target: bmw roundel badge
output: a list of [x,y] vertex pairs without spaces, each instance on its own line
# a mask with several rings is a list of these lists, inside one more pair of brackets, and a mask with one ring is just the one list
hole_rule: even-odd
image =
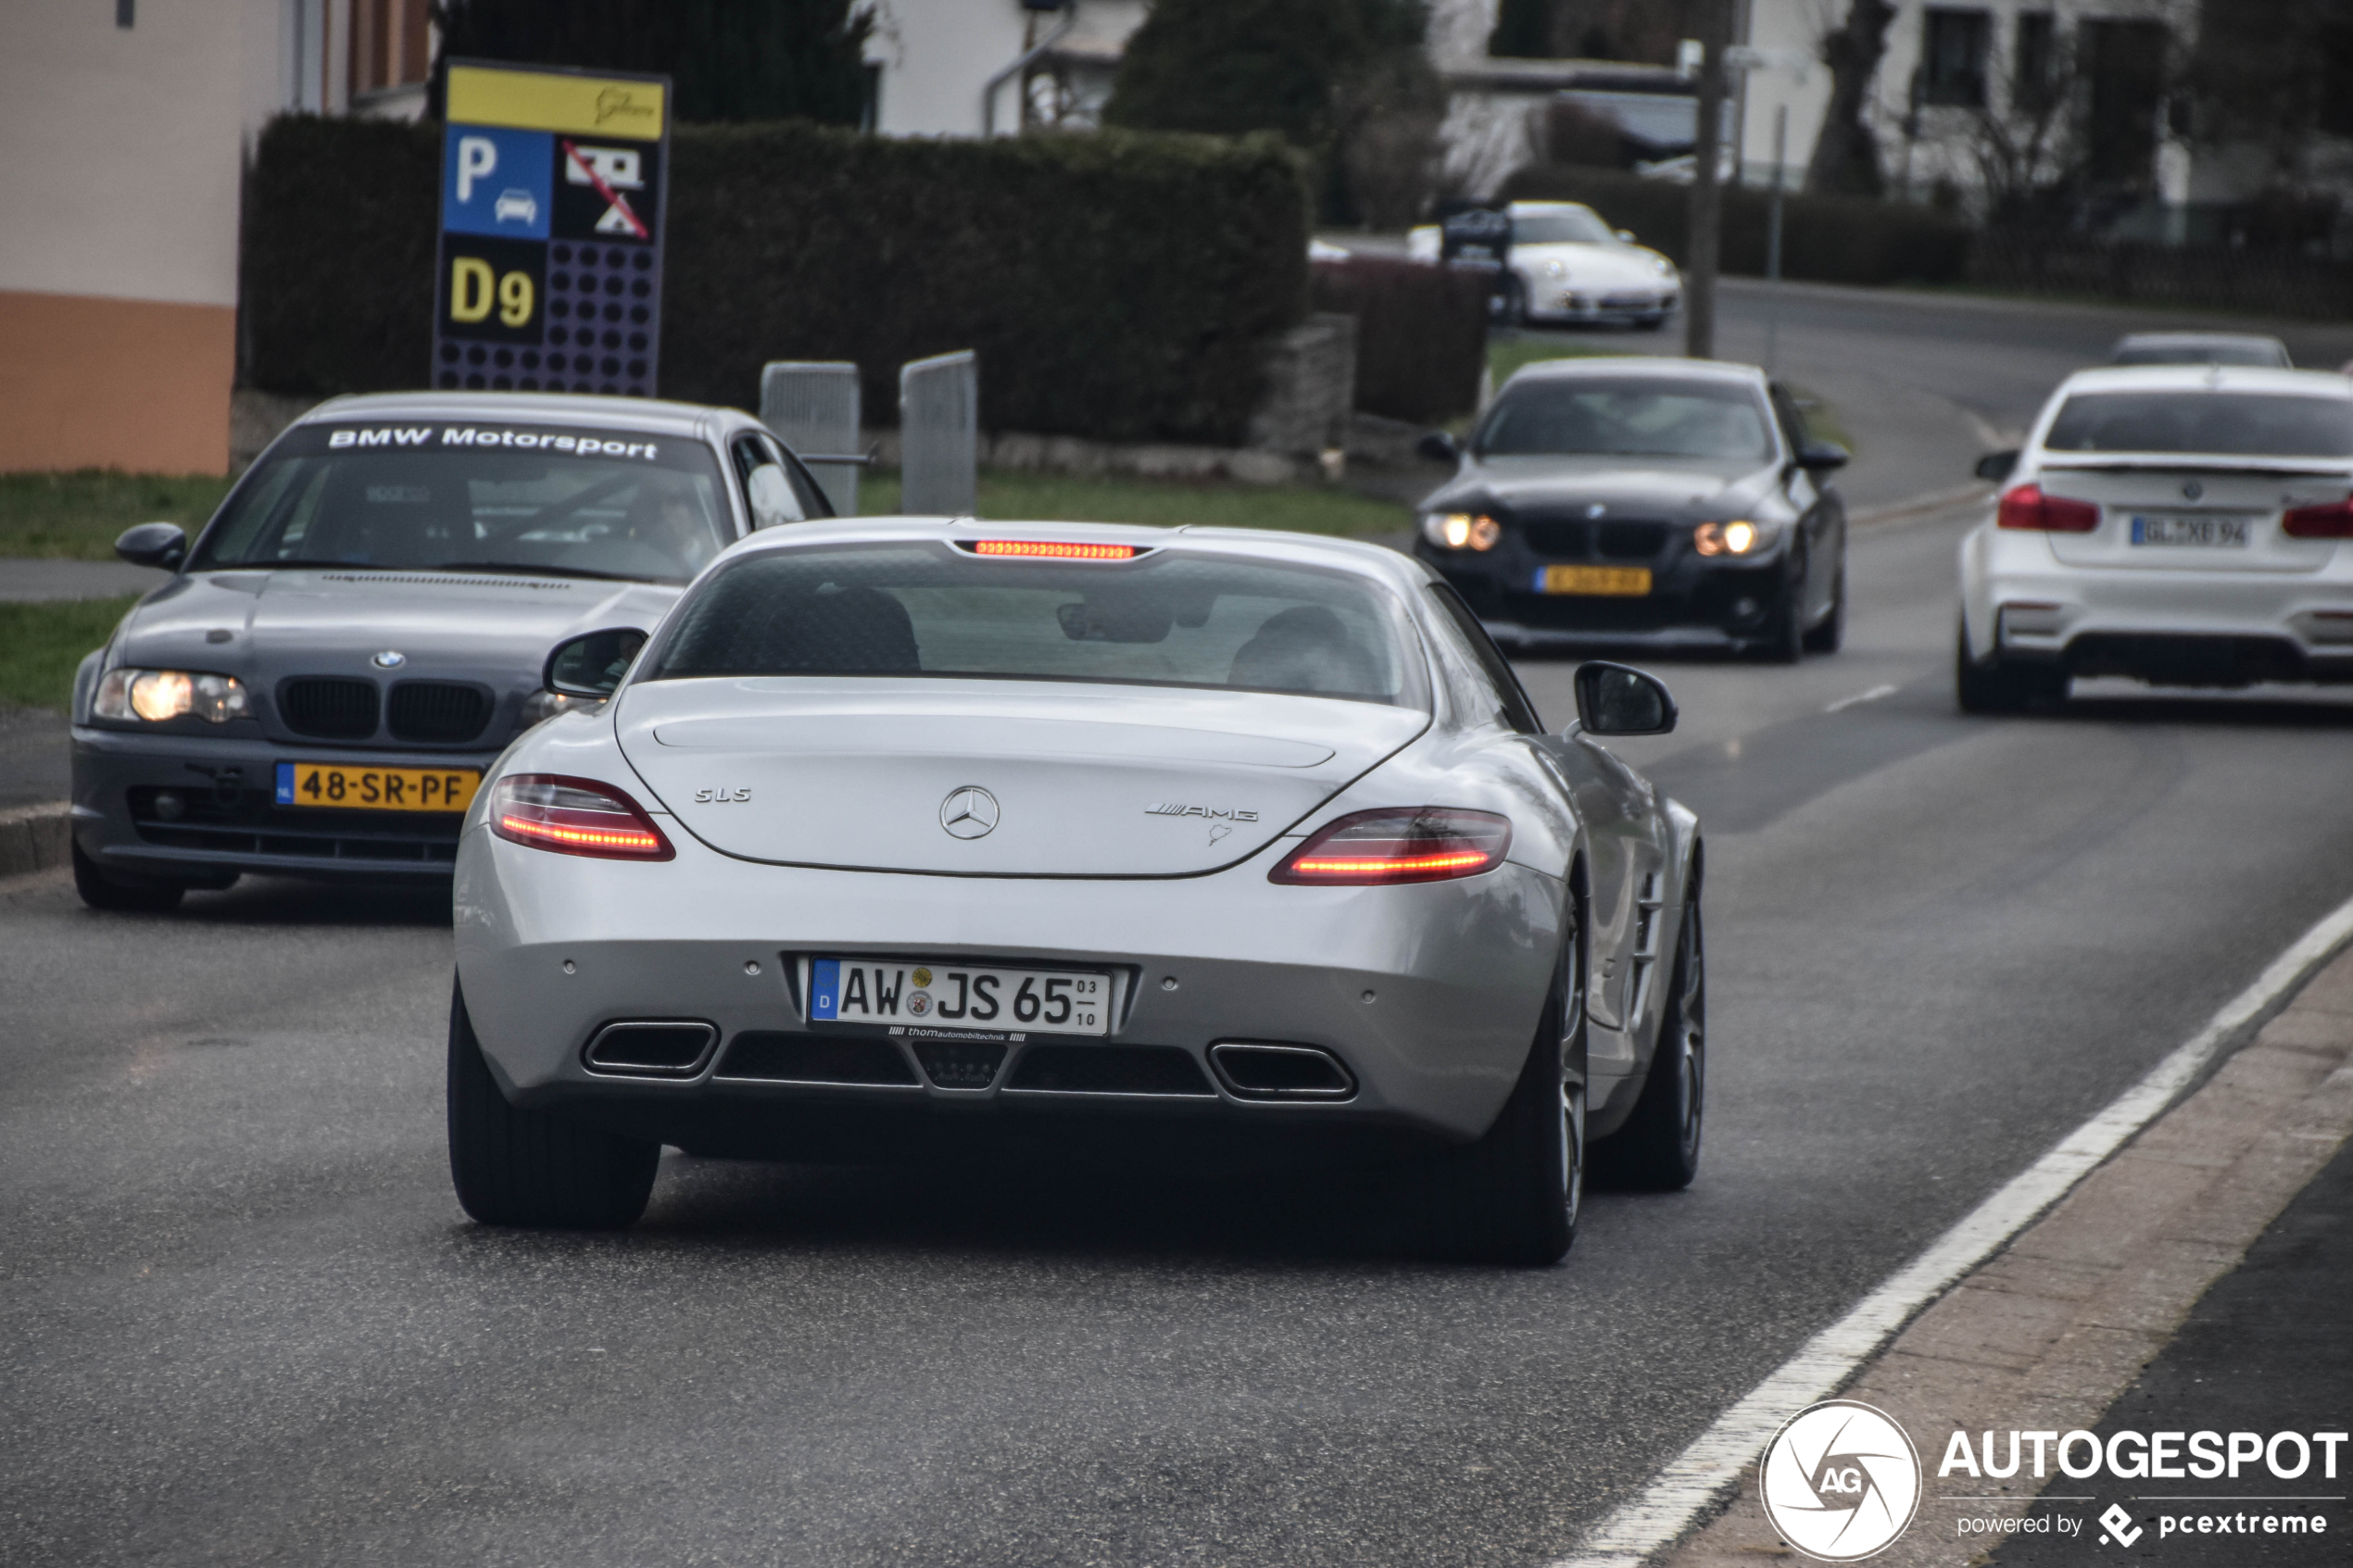
[[402,652],[396,650],[384,650],[374,655],[370,661],[376,667],[388,670],[399,668],[406,663],[406,657]]

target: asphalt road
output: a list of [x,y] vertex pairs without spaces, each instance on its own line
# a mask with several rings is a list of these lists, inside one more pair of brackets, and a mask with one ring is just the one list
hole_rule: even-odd
[[[1708,819],[1713,1075],[1706,1170],[1685,1195],[1595,1194],[1571,1259],[1539,1273],[1434,1265],[1400,1250],[1371,1185],[1347,1180],[742,1166],[670,1158],[645,1223],[625,1237],[535,1237],[474,1229],[449,1198],[438,1120],[449,956],[446,901],[251,883],[158,919],[86,914],[56,875],[0,892],[0,1561],[14,1563],[1532,1563],[1560,1550],[1818,1327],[2169,1050],[2345,893],[2353,822],[2341,781],[2353,707],[2305,693],[2176,699],[2116,685],[2031,720],[1964,721],[1950,706],[1953,546],[1963,519],[1933,516],[1857,534],[1849,650],[1792,670],[1702,661],[1657,666],[1682,700],[1682,731],[1625,749]],[[1527,667],[1541,706],[1568,710],[1568,663]]]

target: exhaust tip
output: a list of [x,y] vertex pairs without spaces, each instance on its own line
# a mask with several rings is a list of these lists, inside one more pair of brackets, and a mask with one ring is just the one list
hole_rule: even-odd
[[1221,1080],[1231,1094],[1243,1099],[1338,1101],[1354,1097],[1358,1084],[1342,1062],[1328,1050],[1308,1046],[1253,1043],[1222,1042],[1210,1047],[1209,1056]]
[[583,1056],[588,1070],[600,1074],[648,1077],[692,1077],[701,1070],[717,1041],[718,1032],[712,1024],[698,1021],[632,1021],[607,1024],[592,1038]]

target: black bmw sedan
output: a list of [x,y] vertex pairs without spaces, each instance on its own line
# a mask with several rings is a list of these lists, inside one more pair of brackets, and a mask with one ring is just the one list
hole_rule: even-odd
[[1794,399],[1752,366],[1672,358],[1598,358],[1540,362],[1515,373],[1486,411],[1464,449],[1442,433],[1425,438],[1424,451],[1459,460],[1458,473],[1422,503],[1414,551],[1445,575],[1501,644],[1523,650],[1607,644],[1739,651],[1782,662],[1840,646],[1845,616],[1844,511],[1826,476],[1848,459],[1843,448],[1809,438]]

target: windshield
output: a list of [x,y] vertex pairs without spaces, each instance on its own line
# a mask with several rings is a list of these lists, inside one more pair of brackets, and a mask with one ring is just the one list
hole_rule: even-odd
[[990,558],[943,541],[774,550],[725,567],[684,605],[647,680],[721,676],[875,675],[1092,682],[1294,693],[1400,706],[1426,706],[1412,631],[1394,595],[1346,573],[1229,558],[1161,553],[1119,562]]
[[2042,445],[2052,452],[2139,452],[2317,458],[2353,458],[2353,400],[2290,395],[2191,391],[2083,394],[2070,396],[2062,406]]
[[189,569],[310,566],[386,570],[500,571],[683,583],[732,540],[733,529],[717,467],[704,445],[691,438],[550,425],[448,425],[324,424],[297,428],[242,483],[201,541]]
[[1614,232],[1591,210],[1577,208],[1512,217],[1512,241],[1515,245],[1567,243],[1607,245],[1620,244]]
[[1538,455],[1655,457],[1765,461],[1773,455],[1766,410],[1756,395],[1746,386],[1718,382],[1582,375],[1525,382],[1506,389],[1479,429],[1474,449],[1482,456]]

